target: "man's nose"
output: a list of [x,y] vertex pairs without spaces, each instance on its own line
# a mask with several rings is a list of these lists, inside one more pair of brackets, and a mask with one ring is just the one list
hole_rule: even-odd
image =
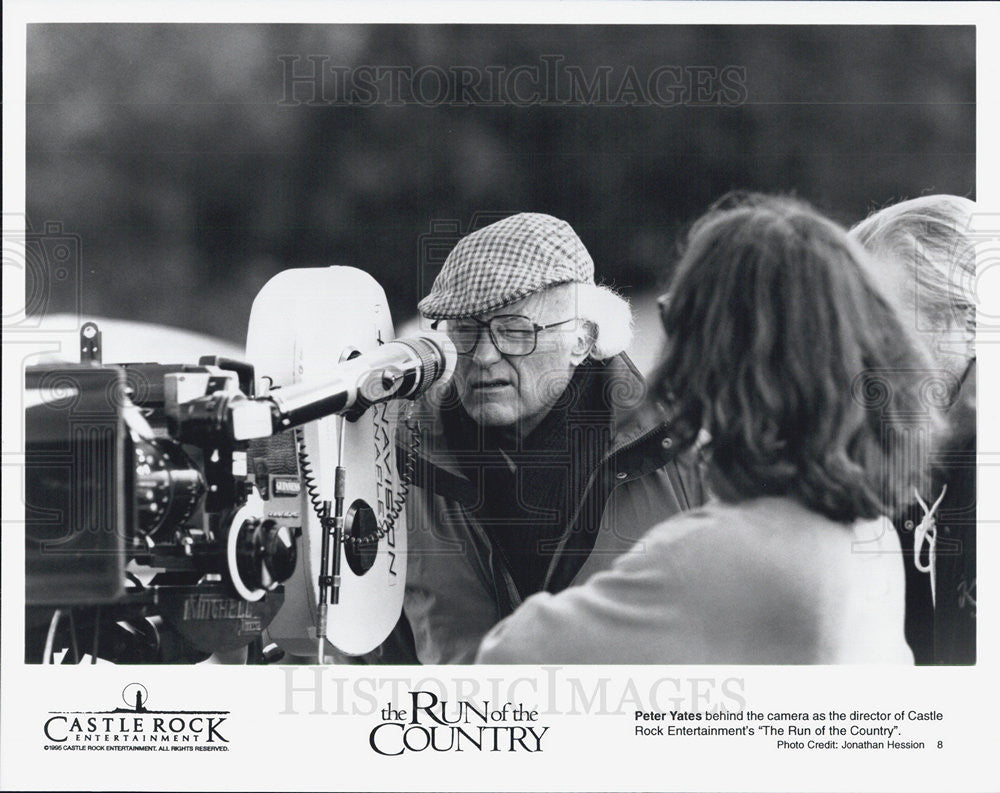
[[502,357],[493,342],[488,327],[480,327],[476,345],[471,354],[472,360],[478,365],[484,367],[491,365],[497,361]]

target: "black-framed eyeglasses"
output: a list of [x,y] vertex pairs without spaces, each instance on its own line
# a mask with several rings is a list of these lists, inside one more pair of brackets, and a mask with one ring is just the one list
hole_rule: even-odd
[[[495,315],[487,321],[474,318],[451,319],[447,320],[446,332],[454,344],[458,353],[463,355],[472,354],[478,345],[481,328],[487,328],[491,342],[501,354],[509,356],[524,356],[536,351],[538,332],[575,321],[575,317],[541,326],[523,315]],[[432,328],[436,329],[440,320],[432,323]]]

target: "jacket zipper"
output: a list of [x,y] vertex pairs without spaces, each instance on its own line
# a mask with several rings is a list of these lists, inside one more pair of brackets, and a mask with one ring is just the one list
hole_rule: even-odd
[[[595,481],[599,473],[618,457],[639,446],[659,431],[662,427],[658,426],[635,439],[609,452],[605,456],[592,472],[570,520],[566,525],[565,533],[548,566],[541,591],[545,591],[556,567],[560,560],[571,530],[588,500],[592,495]],[[494,542],[488,531],[469,516],[468,521],[476,527],[486,539],[493,553],[499,557],[499,564],[489,566],[502,574],[512,608],[516,609],[525,599],[516,584],[510,572],[512,566],[508,557],[500,546]],[[688,501],[682,482],[682,497]],[[502,612],[504,604],[497,604]],[[495,589],[498,582],[494,581]]]

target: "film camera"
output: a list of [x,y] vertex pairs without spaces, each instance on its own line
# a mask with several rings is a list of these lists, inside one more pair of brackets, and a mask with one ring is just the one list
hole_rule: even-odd
[[317,647],[321,662],[332,647],[352,655],[377,646],[399,618],[405,562],[404,485],[396,467],[389,400],[415,398],[454,370],[455,350],[441,333],[394,340],[384,292],[369,276],[350,267],[282,272],[266,285],[253,305],[247,349],[249,361],[203,356],[197,364],[101,363],[101,330],[92,322],[80,329],[81,362],[29,366],[26,371],[26,661],[51,662],[62,650],[64,662],[98,658],[123,663],[191,663],[215,657],[265,662],[282,650],[303,655]]

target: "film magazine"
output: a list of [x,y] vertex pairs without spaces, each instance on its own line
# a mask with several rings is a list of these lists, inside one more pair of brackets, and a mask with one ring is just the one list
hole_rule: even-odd
[[992,3],[658,3],[132,4],[7,3],[4,10],[3,533],[0,789],[219,790],[992,790],[997,662],[994,422],[986,409],[996,388],[996,288],[991,270],[1000,249],[996,101],[1000,24]]

